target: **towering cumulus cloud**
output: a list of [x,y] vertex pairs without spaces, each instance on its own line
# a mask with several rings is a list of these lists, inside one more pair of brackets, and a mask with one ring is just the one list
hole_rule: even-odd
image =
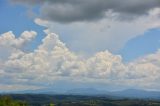
[[[135,87],[146,89],[156,89],[156,90],[160,89],[160,83],[159,85],[160,77],[160,51],[158,51],[154,54],[151,54],[138,59],[127,64],[123,63],[122,57],[119,55],[114,55],[108,51],[104,51],[96,53],[95,55],[88,58],[81,56],[83,55],[78,55],[74,53],[67,48],[64,43],[60,41],[58,35],[52,33],[48,33],[44,39],[42,40],[42,44],[39,45],[37,49],[32,52],[24,52],[21,48],[21,46],[34,38],[37,32],[31,31],[32,32],[25,31],[19,38],[15,38],[15,36],[10,32],[4,34],[0,36],[0,43],[1,47],[0,52],[1,52],[0,63],[0,86],[4,86],[8,87],[8,85],[13,86],[18,84],[19,90],[23,85],[24,87],[28,86],[30,90],[35,87],[42,87],[47,84],[54,85],[54,82],[59,80],[63,81],[67,80],[72,82],[87,83],[94,83],[99,82],[107,85],[117,85],[122,86],[127,88],[130,87]],[[8,52],[7,54],[3,52],[4,50]]]

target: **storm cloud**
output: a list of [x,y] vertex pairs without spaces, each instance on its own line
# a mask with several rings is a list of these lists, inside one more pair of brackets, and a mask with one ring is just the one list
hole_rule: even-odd
[[107,17],[108,18],[110,17],[116,19],[125,20],[129,20],[137,18],[141,16],[147,15],[150,10],[160,7],[160,1],[158,0],[147,0],[143,1],[137,0],[11,0],[12,3],[18,4],[22,4],[31,6],[40,5],[40,14],[41,18],[52,21],[64,23],[70,22],[85,21],[93,21],[102,19]]

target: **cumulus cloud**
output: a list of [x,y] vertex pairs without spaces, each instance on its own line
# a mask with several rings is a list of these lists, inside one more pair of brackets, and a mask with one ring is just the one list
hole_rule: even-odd
[[[54,32],[59,33],[60,37],[68,46],[68,47],[77,52],[82,52],[90,54],[106,49],[110,51],[115,53],[118,51],[131,39],[144,34],[147,31],[153,28],[159,28],[160,24],[160,2],[157,0],[147,0],[143,1],[137,0],[83,0],[9,0],[15,4],[23,4],[35,8],[38,4],[39,10],[36,18],[40,18],[41,20],[36,19],[36,23],[37,23],[50,29],[50,32]],[[49,32],[47,29],[46,32]]]
[[[21,90],[22,85],[29,86],[31,87],[27,89],[30,89],[38,87],[42,87],[50,85],[51,86],[55,84],[53,83],[59,80],[66,81],[84,83],[93,83],[97,82],[102,83],[108,85],[118,85],[122,86],[126,88],[129,87],[133,87],[147,89],[153,89],[158,90],[160,87],[159,83],[160,79],[160,51],[157,51],[156,53],[148,55],[136,60],[126,64],[122,62],[124,61],[120,55],[115,55],[108,51],[99,52],[94,55],[87,58],[80,55],[76,54],[68,49],[64,43],[60,41],[58,35],[52,33],[48,33],[44,39],[42,40],[42,44],[39,45],[37,49],[32,52],[26,53],[28,52],[23,52],[19,47],[17,52],[11,52],[7,59],[2,62],[0,60],[0,67],[1,65],[0,74],[0,83],[7,86],[10,85],[19,85]],[[20,38],[15,38],[9,37],[10,42],[14,42],[14,40],[18,40]],[[1,39],[9,36],[8,33],[3,35]],[[7,46],[8,49],[13,46],[13,44]],[[0,42],[0,45],[4,44],[4,42]],[[4,50],[0,49],[0,53]]]
[[38,34],[36,32],[32,31],[28,32],[30,31],[24,31],[18,39],[16,39],[14,34],[10,31],[9,32],[2,34],[0,37],[1,46],[6,46],[7,45],[12,47],[19,48],[21,47],[25,44],[30,41],[34,38],[36,38],[34,37]]
[[16,38],[14,34],[13,35],[12,31],[8,31],[10,32],[5,33],[0,36],[0,52],[1,50],[0,57],[0,62],[2,58],[3,59],[7,59],[13,52],[15,55],[19,54],[19,52],[23,52],[19,50],[19,49],[24,47],[25,45],[26,44],[30,42],[31,41],[36,37],[37,33],[33,31],[25,31],[19,36],[21,37]]
[[[119,1],[115,0],[66,0],[41,0],[10,0],[12,1],[10,2],[23,4],[31,6],[39,5],[41,6],[40,9],[41,16],[45,19],[63,23],[64,22],[86,21],[98,20],[103,18],[106,17],[110,17],[112,13],[116,13],[117,15],[115,16],[114,14],[114,18],[124,20],[133,19],[143,15],[147,15],[149,11],[160,6],[160,2],[157,0],[147,0],[143,1],[135,0],[123,0]],[[109,13],[109,15],[106,14]]]
[[69,48],[77,52],[82,52],[92,54],[99,51],[106,50],[106,49],[114,53],[120,50],[129,40],[139,36],[141,36],[151,29],[158,28],[160,28],[160,17],[159,19],[160,13],[160,8],[157,8],[152,10],[148,12],[148,17],[144,16],[133,21],[119,21],[111,19],[104,19],[97,22],[96,21],[92,22],[83,22],[68,24],[62,24],[44,20],[42,19],[36,18],[35,21],[38,25],[44,26],[47,28],[46,32],[55,32],[59,34],[61,39],[67,44]]

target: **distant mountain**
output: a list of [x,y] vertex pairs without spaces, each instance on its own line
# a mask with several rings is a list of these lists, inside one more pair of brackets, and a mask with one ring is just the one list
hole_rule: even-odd
[[97,96],[103,96],[107,97],[120,98],[131,98],[148,99],[160,99],[160,92],[156,91],[149,91],[134,89],[130,89],[119,91],[115,91],[111,92],[102,90],[98,90],[93,88],[79,88],[73,89],[66,91],[57,91],[56,89],[50,88],[51,89],[44,88],[46,89],[29,90],[21,91],[10,92],[6,92],[4,93],[23,94],[27,94],[25,93],[34,94],[49,94],[53,95],[57,94],[72,95],[80,95]]
[[75,88],[77,89],[72,89],[66,92],[66,94],[70,94],[81,95],[103,95],[107,93],[104,91],[99,90],[92,88]]
[[134,89],[128,89],[126,90],[120,91],[110,92],[110,95],[119,97],[134,98],[139,98],[154,99],[160,99],[160,92],[156,91],[149,91]]
[[37,89],[35,90],[26,90],[18,91],[6,92],[2,92],[5,94],[58,94],[54,91],[49,89]]
[[67,91],[67,94],[71,94],[84,95],[100,95],[112,97],[125,98],[133,98],[148,99],[160,99],[160,92],[156,91],[149,91],[134,89],[130,89],[119,91],[107,92],[109,91],[103,91],[91,88],[77,88],[79,89],[74,89]]

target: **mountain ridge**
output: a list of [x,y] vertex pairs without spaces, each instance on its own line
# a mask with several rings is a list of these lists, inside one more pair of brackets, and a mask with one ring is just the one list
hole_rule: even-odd
[[51,89],[45,89],[29,90],[22,91],[8,92],[4,92],[5,95],[5,93],[10,94],[45,94],[56,95],[60,94],[61,96],[61,94],[66,95],[83,95],[88,96],[86,95],[91,96],[107,96],[111,97],[126,98],[130,98],[147,99],[160,99],[160,91],[150,91],[138,89],[128,89],[117,91],[111,91],[99,90],[92,88],[74,88],[76,89],[71,89],[66,91],[60,92],[62,91],[58,91]]

